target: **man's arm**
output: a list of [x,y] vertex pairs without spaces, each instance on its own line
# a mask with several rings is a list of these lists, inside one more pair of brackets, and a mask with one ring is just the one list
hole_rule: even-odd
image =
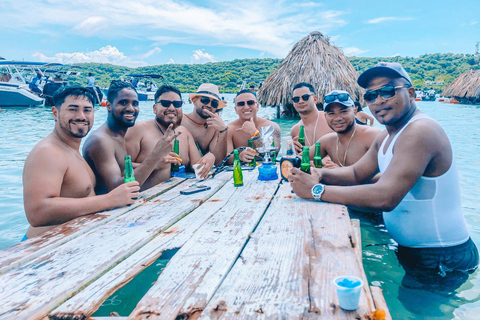
[[102,211],[110,208],[123,206],[134,202],[133,198],[138,197],[138,193],[139,187],[137,182],[133,182],[125,184],[109,193],[105,195],[80,198],[69,198],[60,196],[64,177],[68,167],[68,162],[63,154],[54,148],[41,148],[27,158],[24,169],[23,176],[24,192],[23,190],[25,212],[29,222],[33,227],[37,227],[55,225],[66,222],[78,217],[92,213]]
[[290,132],[290,134],[294,144],[294,148],[296,153],[301,156],[302,151],[303,147],[298,141],[300,128],[300,122],[295,125],[292,128]]
[[276,149],[276,154],[278,155],[281,149],[281,130],[278,124],[274,122],[273,121],[274,131],[274,145]]
[[215,165],[220,165],[221,161],[223,160],[227,153],[227,135],[228,129],[226,130],[224,129],[228,128],[218,114],[210,112],[207,109],[205,112],[211,117],[207,121],[208,126],[214,128],[216,131],[209,145],[209,150],[215,157]]
[[183,134],[187,135],[188,150],[190,162],[191,165],[198,163],[203,168],[198,175],[202,178],[206,178],[214,164],[216,159],[212,152],[209,152],[202,157],[201,156],[199,151],[195,143],[194,136],[187,130],[189,129],[184,128]]

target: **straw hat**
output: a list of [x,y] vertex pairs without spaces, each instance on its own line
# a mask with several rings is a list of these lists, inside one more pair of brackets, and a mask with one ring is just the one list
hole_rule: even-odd
[[214,84],[209,83],[205,83],[200,85],[196,93],[191,93],[189,96],[191,100],[196,97],[201,96],[205,96],[215,100],[218,102],[219,106],[217,109],[218,110],[223,108],[227,105],[220,99],[219,94],[218,86]]

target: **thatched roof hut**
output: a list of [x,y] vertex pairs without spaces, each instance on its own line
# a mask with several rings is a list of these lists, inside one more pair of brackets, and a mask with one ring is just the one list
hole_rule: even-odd
[[445,88],[442,94],[444,96],[450,97],[465,98],[480,98],[480,70],[469,70],[461,75]]
[[323,97],[330,91],[336,89],[340,89],[348,91],[354,99],[363,101],[362,93],[363,89],[358,85],[356,81],[359,75],[342,51],[337,47],[331,44],[328,37],[324,37],[322,33],[315,31],[302,39],[295,45],[276,71],[273,72],[264,82],[258,93],[258,98],[261,105],[270,106],[276,106],[281,105],[285,107],[292,104],[292,90],[295,85],[301,82],[310,82],[316,90],[319,100],[323,104]]

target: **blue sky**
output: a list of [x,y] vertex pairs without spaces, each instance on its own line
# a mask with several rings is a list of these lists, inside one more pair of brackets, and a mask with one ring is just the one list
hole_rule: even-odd
[[327,36],[349,56],[370,57],[388,57],[396,55],[416,57],[426,53],[474,53],[476,41],[480,41],[480,4],[479,0],[433,1],[412,0],[394,1],[277,1],[263,0],[233,2],[209,0],[199,1],[145,0],[137,2],[122,0],[0,0],[0,56],[12,60],[68,62],[102,62],[133,67],[171,63],[200,63],[247,58],[284,58],[294,44],[310,32],[317,30]]

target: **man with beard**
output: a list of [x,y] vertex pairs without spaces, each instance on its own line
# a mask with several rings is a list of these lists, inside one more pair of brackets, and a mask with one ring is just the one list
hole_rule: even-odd
[[157,91],[155,95],[155,103],[153,107],[154,114],[156,115],[155,119],[143,121],[138,123],[132,128],[128,132],[125,137],[127,150],[132,157],[134,163],[141,164],[150,156],[159,140],[161,140],[170,126],[178,136],[179,144],[179,155],[172,152],[161,161],[157,165],[148,178],[143,184],[142,188],[149,188],[169,178],[170,174],[171,163],[175,163],[180,164],[177,159],[180,158],[187,170],[191,169],[191,165],[197,163],[203,168],[200,173],[200,177],[206,177],[215,162],[215,158],[212,153],[208,153],[203,157],[201,157],[191,133],[184,127],[180,125],[183,115],[181,94],[179,90],[173,86],[163,85]]
[[301,119],[296,125],[292,127],[290,134],[294,142],[295,151],[300,155],[302,151],[302,145],[298,141],[300,126],[304,125],[305,142],[305,146],[312,147],[316,141],[326,134],[333,132],[327,124],[325,118],[323,111],[318,111],[316,106],[318,101],[318,98],[313,87],[310,83],[303,82],[296,85],[293,89],[293,98],[292,98],[294,107],[299,114]]
[[[96,193],[101,194],[106,193],[120,185],[125,181],[123,176],[125,164],[125,157],[127,153],[125,141],[125,135],[128,129],[134,125],[139,112],[139,103],[137,93],[135,89],[130,83],[122,81],[112,81],[107,94],[107,102],[106,107],[108,111],[107,121],[99,128],[90,134],[85,143],[83,150],[84,157],[97,177],[97,184]],[[176,136],[171,126],[165,131],[165,135],[158,141],[150,155],[139,165],[134,168],[134,174],[141,187],[144,183],[159,164],[172,148],[173,142]]]
[[89,90],[81,87],[65,87],[57,91],[53,96],[54,105],[52,109],[55,125],[53,132],[43,139],[32,149],[25,162],[23,176],[25,213],[30,224],[26,237],[32,238],[60,224],[81,216],[108,209],[134,203],[132,199],[138,196],[138,182],[131,182],[122,185],[105,195],[95,196],[95,178],[94,174],[79,152],[79,147],[82,139],[93,126],[94,118],[94,99]]
[[[255,148],[262,146],[259,133],[261,127],[272,125],[274,126],[274,143],[277,155],[279,153],[281,141],[281,133],[279,125],[269,120],[257,117],[259,106],[255,93],[249,90],[242,90],[235,96],[235,111],[239,118],[228,124],[227,153],[229,153],[234,149],[241,147],[248,147],[248,139],[252,139]],[[239,159],[244,162],[251,162],[257,153],[255,153],[248,149],[245,149],[239,153]],[[233,155],[229,161],[233,162]]]
[[220,99],[218,87],[214,84],[207,83],[200,85],[196,93],[190,94],[190,98],[195,107],[192,113],[186,114],[182,121],[181,125],[185,127],[193,136],[197,145],[204,155],[211,151],[215,157],[215,164],[219,165],[226,155],[227,145],[227,133],[228,127],[223,121],[220,116],[216,113],[227,105]]
[[[382,131],[379,129],[356,124],[354,110],[355,104],[352,98],[347,91],[339,90],[334,90],[325,96],[324,101],[324,111],[326,120],[328,125],[334,132],[325,135],[318,140],[321,145],[322,159],[329,155],[331,160],[324,161],[324,167],[329,168],[348,166],[352,165],[358,161],[368,150],[376,137]],[[310,155],[313,160],[315,149],[310,148]]]

